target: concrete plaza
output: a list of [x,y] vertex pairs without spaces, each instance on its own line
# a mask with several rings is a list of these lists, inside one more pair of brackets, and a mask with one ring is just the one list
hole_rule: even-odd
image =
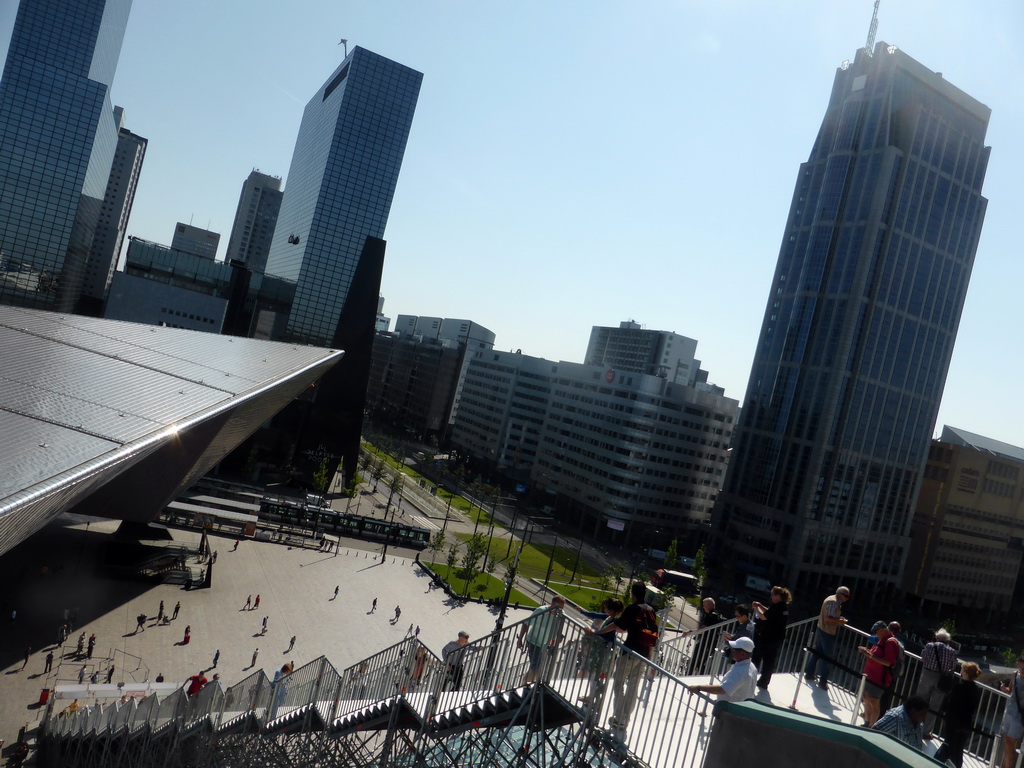
[[[111,663],[116,667],[112,682],[153,680],[162,672],[168,682],[182,681],[201,670],[219,673],[227,686],[250,674],[253,652],[260,649],[256,665],[271,675],[287,661],[299,666],[324,654],[340,670],[405,638],[410,625],[421,627],[420,639],[436,653],[463,628],[474,638],[493,630],[496,616],[485,606],[452,602],[441,589],[429,589],[430,580],[414,562],[412,551],[390,548],[385,564],[379,562],[380,545],[343,540],[337,555],[247,539],[233,552],[234,539],[210,537],[211,548],[218,552],[210,589],[186,590],[179,586],[108,578],[97,570],[103,548],[110,544],[119,522],[66,515],[0,559],[0,577],[4,586],[0,606],[0,736],[9,750],[21,726],[35,727],[41,718],[40,691],[60,683],[76,683],[84,663],[87,678],[97,669],[101,684]],[[92,659],[77,659],[74,653],[78,635],[98,636]],[[61,649],[54,646],[66,608],[73,617],[71,635]],[[179,617],[165,626],[154,623],[161,599],[168,614],[180,600]],[[172,529],[174,542],[198,545],[198,532]],[[259,610],[243,610],[248,596],[261,598]],[[136,617],[143,612],[149,617],[142,632],[136,633]],[[52,649],[54,656],[53,671],[45,675],[45,656]],[[182,645],[185,625],[191,626],[191,643]],[[221,653],[217,669],[210,669],[216,651]],[[528,614],[511,612],[509,624]],[[32,647],[26,668],[22,669],[27,647]],[[395,606],[401,606],[401,618],[394,623]],[[261,634],[263,617],[268,619],[266,635]],[[296,637],[294,649],[287,651],[292,635]],[[368,613],[376,596],[377,611]]]

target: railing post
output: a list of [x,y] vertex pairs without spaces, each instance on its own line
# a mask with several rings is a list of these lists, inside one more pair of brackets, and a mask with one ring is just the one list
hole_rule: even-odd
[[794,711],[798,711],[797,702],[802,683],[804,672],[807,668],[808,658],[810,651],[808,645],[803,648],[802,663],[798,668],[796,672],[797,681],[794,690],[794,696],[789,708]]
[[862,673],[860,679],[857,690],[857,693],[852,712],[850,723],[851,726],[856,725],[856,721],[862,704],[863,693],[865,689],[867,677],[867,673]]

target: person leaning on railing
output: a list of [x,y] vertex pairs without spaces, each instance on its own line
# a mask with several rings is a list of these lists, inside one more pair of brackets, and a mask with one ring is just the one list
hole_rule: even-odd
[[961,669],[961,680],[956,682],[946,698],[944,713],[946,729],[946,740],[936,753],[935,757],[940,762],[950,761],[958,768],[962,768],[964,749],[971,734],[975,716],[981,697],[981,690],[975,681],[981,674],[980,666],[972,662],[965,662]]
[[751,662],[758,668],[760,675],[757,681],[757,686],[767,691],[775,666],[778,652],[785,639],[789,613],[789,607],[792,597],[788,589],[775,585],[771,590],[769,607],[755,600],[751,605],[759,619],[755,623],[754,637],[755,647]]
[[931,738],[936,719],[936,713],[941,706],[946,694],[951,691],[954,681],[953,675],[957,662],[956,650],[949,644],[950,634],[943,627],[934,632],[935,640],[924,647],[921,653],[921,661],[923,668],[916,692],[928,701],[930,710],[925,723],[925,738]]
[[865,656],[864,671],[867,677],[863,695],[863,712],[864,724],[870,729],[879,718],[881,697],[893,680],[892,668],[898,661],[900,650],[898,642],[886,625],[876,622],[878,642],[871,647],[863,646],[857,648],[858,652]]
[[842,615],[842,606],[850,599],[850,591],[848,587],[840,586],[834,595],[828,597],[823,601],[818,621],[814,651],[810,654],[805,671],[805,679],[809,681],[818,680],[819,687],[825,691],[828,687],[828,677],[832,666],[830,660],[834,653],[837,632],[842,625],[848,622]]

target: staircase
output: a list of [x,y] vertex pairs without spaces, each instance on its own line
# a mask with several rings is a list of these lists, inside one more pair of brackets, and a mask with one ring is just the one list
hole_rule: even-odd
[[[603,763],[580,757],[605,752],[592,712],[599,712],[610,655],[593,655],[602,641],[587,637],[582,626],[559,614],[553,636],[562,638],[549,652],[536,683],[521,685],[529,663],[516,643],[522,625],[514,625],[464,647],[460,687],[454,691],[452,670],[416,639],[408,639],[341,671],[321,656],[274,684],[261,670],[226,689],[211,683],[190,699],[183,692],[101,704],[67,715],[48,713],[39,740],[39,765],[66,768],[138,768],[142,766],[340,766],[471,765],[547,766]],[[588,692],[593,694],[589,710],[578,699]]]
[[[724,626],[693,633],[662,641],[656,652],[658,664],[641,660],[637,703],[628,729],[613,732],[605,726],[610,715],[615,660],[622,654],[609,653],[604,641],[587,635],[583,625],[557,614],[556,643],[546,651],[536,682],[523,685],[529,662],[517,643],[523,621],[464,646],[458,676],[417,639],[408,639],[340,671],[322,656],[275,683],[261,670],[226,689],[211,683],[190,700],[182,691],[98,704],[65,716],[48,711],[39,736],[38,765],[56,768],[142,768],[151,766],[249,768],[383,768],[447,766],[490,768],[543,768],[593,766],[631,768],[698,768],[712,740],[713,701],[688,689],[676,671],[703,665],[701,683],[716,678],[719,662],[702,654],[715,646]],[[990,726],[1000,720],[1006,696],[987,689],[979,713],[979,741],[970,745],[972,765],[984,765],[998,740]],[[777,675],[794,677],[797,686],[816,618],[791,625],[779,654]],[[829,698],[855,713],[860,678],[837,668]],[[837,660],[849,670],[864,633],[847,627],[837,647]],[[908,653],[909,686],[919,659]]]

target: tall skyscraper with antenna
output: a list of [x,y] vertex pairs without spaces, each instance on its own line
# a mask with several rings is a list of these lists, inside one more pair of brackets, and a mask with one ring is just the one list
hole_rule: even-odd
[[895,590],[905,560],[912,513],[968,287],[987,202],[981,193],[990,151],[983,143],[991,110],[896,48],[880,42],[873,51],[862,49],[836,73],[829,105],[808,160],[801,166],[769,295],[724,489],[717,502],[715,521],[716,562],[731,564],[735,576],[758,575],[816,598],[844,582],[864,595]]

